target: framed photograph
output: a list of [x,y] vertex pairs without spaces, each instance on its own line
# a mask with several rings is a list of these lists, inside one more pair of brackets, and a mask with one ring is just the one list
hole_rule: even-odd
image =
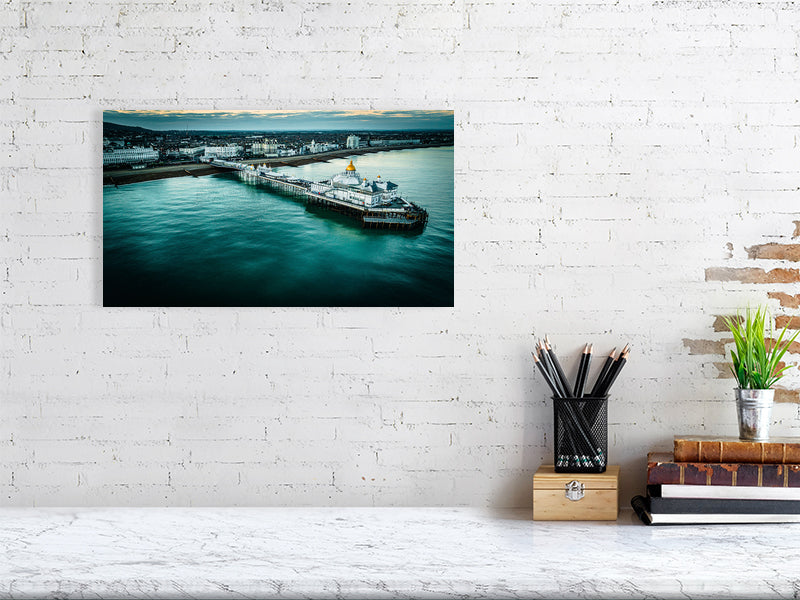
[[449,307],[454,303],[454,156],[452,111],[105,111],[103,117],[103,306],[322,306]]

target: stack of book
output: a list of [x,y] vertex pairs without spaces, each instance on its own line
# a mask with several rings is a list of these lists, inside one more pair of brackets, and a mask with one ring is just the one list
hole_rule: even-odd
[[633,508],[645,524],[745,523],[777,523],[800,522],[800,438],[774,438],[766,442],[741,441],[737,438],[714,438],[691,436],[675,437],[673,453],[648,453],[647,482],[646,496],[635,496],[631,501]]

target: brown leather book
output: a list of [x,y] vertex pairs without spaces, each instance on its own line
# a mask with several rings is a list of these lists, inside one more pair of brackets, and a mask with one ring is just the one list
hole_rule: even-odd
[[729,463],[784,464],[800,464],[800,438],[773,438],[768,441],[762,442],[742,441],[735,437],[675,436],[674,441],[674,459],[678,462]]
[[765,464],[745,463],[691,462],[675,461],[672,452],[653,452],[648,454],[647,481],[648,485],[669,484],[733,486],[794,487],[800,487],[800,464]]

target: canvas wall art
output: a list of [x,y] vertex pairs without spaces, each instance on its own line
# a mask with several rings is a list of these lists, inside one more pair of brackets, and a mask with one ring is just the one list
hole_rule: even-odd
[[119,111],[103,113],[103,306],[415,306],[446,307],[454,303],[454,159],[453,111]]

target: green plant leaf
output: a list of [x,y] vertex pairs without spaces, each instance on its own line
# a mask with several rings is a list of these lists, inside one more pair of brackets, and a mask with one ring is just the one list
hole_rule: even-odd
[[[735,348],[731,350],[731,369],[742,389],[768,389],[782,378],[787,366],[779,368],[778,364],[790,346],[800,335],[800,330],[784,341],[788,325],[782,329],[777,338],[775,338],[771,319],[766,306],[760,306],[754,311],[748,307],[743,318],[737,313],[736,319],[725,317],[723,321],[732,334]],[[769,320],[769,339],[774,341],[767,348],[767,320]]]

